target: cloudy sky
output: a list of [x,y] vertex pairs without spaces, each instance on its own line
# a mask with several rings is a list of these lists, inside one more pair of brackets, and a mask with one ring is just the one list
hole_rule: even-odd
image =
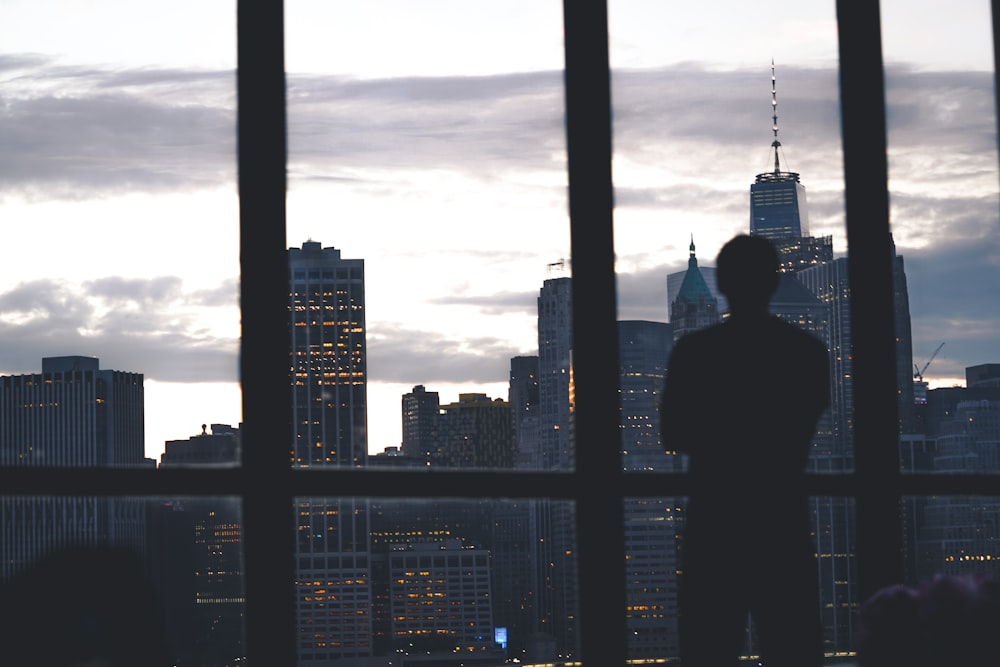
[[[535,298],[569,250],[563,124],[561,3],[517,0],[501,3],[376,1],[356,3],[287,0],[286,14],[289,123],[288,244],[316,240],[366,262],[371,451],[399,444],[399,396],[421,383],[450,403],[465,391],[505,398],[510,356],[536,352]],[[37,372],[44,355],[97,355],[104,367],[145,373],[148,455],[158,457],[164,440],[194,436],[206,422],[238,423],[238,209],[235,161],[235,3],[0,0],[0,226],[4,238],[0,291],[0,373]],[[701,263],[709,266],[724,240],[748,228],[748,193],[755,174],[771,169],[771,60],[776,64],[782,168],[802,174],[813,234],[832,234],[838,254],[845,249],[833,3],[775,2],[767,10],[737,2],[687,4],[610,0],[617,240],[620,318],[667,321],[665,274],[682,269],[693,234]],[[896,245],[906,262],[917,364],[946,342],[926,373],[933,386],[963,382],[965,366],[1000,361],[996,286],[1000,281],[998,181],[988,2],[941,2],[883,2],[889,120],[891,214]]]

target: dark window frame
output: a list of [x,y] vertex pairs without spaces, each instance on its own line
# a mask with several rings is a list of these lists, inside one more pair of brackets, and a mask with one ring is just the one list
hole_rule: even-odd
[[[481,498],[544,497],[570,500],[577,504],[583,660],[592,665],[626,663],[625,592],[623,569],[624,537],[622,507],[625,496],[685,495],[691,487],[685,474],[630,474],[622,471],[618,455],[618,375],[616,350],[616,301],[612,235],[611,125],[606,2],[564,0],[566,106],[574,296],[575,313],[588,313],[587,322],[574,321],[577,416],[576,471],[564,473],[418,472],[383,469],[343,470],[291,470],[287,443],[291,402],[275,396],[274,387],[288,386],[287,345],[287,262],[285,251],[286,126],[282,0],[238,0],[238,105],[242,337],[241,370],[244,416],[243,466],[217,470],[139,470],[0,467],[0,495],[236,496],[243,504],[248,653],[254,664],[296,664],[293,539],[273,539],[293,526],[292,499],[312,495]],[[902,543],[899,501],[903,495],[1000,495],[1000,475],[901,475],[898,467],[884,92],[878,0],[838,0],[841,105],[850,275],[866,277],[852,286],[855,387],[856,472],[808,477],[808,493],[856,498],[859,589],[862,599],[884,585],[902,581]],[[1000,0],[991,0],[995,75],[999,68]]]

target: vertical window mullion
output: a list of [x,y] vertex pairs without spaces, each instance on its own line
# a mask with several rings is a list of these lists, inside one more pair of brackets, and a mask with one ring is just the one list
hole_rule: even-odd
[[288,369],[289,332],[287,324],[288,284],[285,220],[286,158],[283,0],[239,0],[237,6],[238,90],[238,151],[240,214],[241,308],[242,335],[240,369],[243,401],[242,478],[244,573],[248,659],[254,664],[295,665],[294,560],[291,519],[293,493],[289,462],[291,403]]
[[856,501],[859,594],[863,600],[883,586],[902,581],[902,535],[900,506],[893,286],[892,281],[887,172],[885,99],[879,1],[837,0],[839,39],[841,112],[845,178],[845,195],[852,332],[855,443],[854,454],[858,493]]
[[571,239],[573,331],[573,366],[575,394],[575,472],[579,494],[575,497],[581,612],[581,657],[585,663],[595,665],[625,664],[626,650],[623,502],[620,451],[617,338],[613,240],[611,158],[611,107],[608,52],[607,6],[604,2],[581,3],[564,1],[566,113]]

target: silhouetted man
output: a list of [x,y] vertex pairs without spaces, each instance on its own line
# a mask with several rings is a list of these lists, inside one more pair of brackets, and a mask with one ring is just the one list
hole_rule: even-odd
[[687,508],[680,581],[680,647],[682,667],[717,667],[737,664],[744,640],[748,612],[753,617],[764,667],[816,667],[822,663],[822,631],[819,612],[818,581],[807,499],[801,485],[812,436],[819,417],[829,403],[829,362],[826,347],[815,337],[769,314],[767,306],[779,282],[778,257],[772,245],[764,238],[739,235],[727,243],[717,257],[717,286],[728,299],[730,316],[721,323],[682,337],[675,345],[668,368],[662,406],[663,435],[666,448],[687,453],[694,486]]

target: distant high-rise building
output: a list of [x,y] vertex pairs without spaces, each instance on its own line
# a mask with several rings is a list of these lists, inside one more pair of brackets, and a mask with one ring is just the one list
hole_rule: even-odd
[[[435,619],[426,618],[418,606],[400,607],[397,600],[394,604],[392,590],[397,582],[389,569],[395,553],[406,551],[425,551],[444,550],[450,545],[479,549],[480,553],[487,553],[491,528],[491,513],[498,502],[490,500],[482,501],[450,500],[374,499],[370,502],[373,600],[373,647],[375,655],[412,650],[409,646],[417,633],[399,630],[404,627],[419,628],[425,631],[432,627]],[[434,635],[439,629],[442,636],[449,634],[450,618],[441,618],[439,625],[427,634]],[[461,583],[443,580],[436,583],[444,587],[460,587]],[[464,575],[458,571],[448,570],[441,573],[458,579]],[[413,618],[399,618],[400,614],[414,614]]]
[[502,656],[494,641],[490,568],[490,553],[485,549],[462,545],[457,539],[439,543],[411,543],[388,551],[388,566],[390,586],[391,633],[394,647],[402,653],[412,653],[432,661],[436,658],[446,662],[429,662],[429,664],[462,664],[462,658],[471,661],[483,661],[491,656],[495,665],[501,661]]
[[401,453],[406,457],[421,458],[429,462],[433,451],[437,449],[438,425],[440,417],[440,401],[438,392],[428,392],[423,385],[415,385],[411,392],[402,396],[402,432]]
[[571,437],[572,403],[572,322],[571,277],[545,279],[537,300],[538,314],[538,380],[541,450],[543,459],[541,463],[543,469],[572,469],[574,462],[574,451]]
[[966,368],[966,385],[969,389],[984,388],[1000,388],[1000,363],[986,363]]
[[227,424],[202,425],[202,431],[199,435],[180,440],[165,441],[164,451],[161,455],[160,466],[172,467],[187,465],[238,464],[240,455],[240,429]]
[[[144,394],[142,374],[100,368],[97,358],[81,356],[43,357],[41,373],[0,377],[0,462],[7,466],[96,467],[139,467],[147,464],[144,458]],[[0,580],[5,580],[38,559],[64,546],[125,546],[144,554],[145,536],[144,504],[140,499],[89,497],[11,497],[0,498],[0,525],[4,530],[0,543]]]
[[[367,388],[364,260],[342,258],[338,249],[307,240],[300,248],[289,248],[289,324],[291,331],[290,361],[292,392],[291,466],[296,467],[363,467],[367,458]],[[350,498],[310,498],[298,503],[296,524],[298,653],[300,661],[316,664],[331,660],[365,658],[372,655],[372,593],[368,500]]]
[[688,266],[675,298],[669,305],[670,318],[673,340],[677,340],[687,334],[712,325],[720,321],[720,314],[718,301],[714,293],[708,286],[698,266],[693,238],[689,247],[689,257]]
[[367,454],[367,374],[364,259],[342,259],[340,250],[332,247],[323,248],[319,242],[307,241],[300,247],[288,250],[290,276],[289,307],[292,347],[290,354],[294,419],[292,461],[296,467],[307,467],[312,465],[353,467],[363,465]]
[[808,233],[808,213],[804,186],[799,181],[799,173],[781,170],[779,150],[782,144],[778,139],[778,119],[774,67],[772,63],[772,120],[774,164],[774,170],[758,174],[751,188],[750,217],[750,235],[768,237],[777,247],[782,240],[789,238],[800,238]]
[[512,357],[510,363],[508,401],[511,405],[515,443],[517,450],[516,468],[524,469],[542,469],[542,457],[540,449],[539,416],[539,362],[538,355]]
[[[669,497],[626,498],[624,508],[626,583],[626,620],[628,631],[628,655],[631,660],[653,659],[678,655],[677,623],[678,609],[677,585],[678,549],[681,515],[679,498]],[[667,362],[673,342],[670,323],[629,320],[618,322],[621,411],[621,447],[623,468],[635,471],[679,471],[679,456],[665,451],[660,428],[659,407]]]
[[441,406],[439,426],[442,460],[443,465],[450,467],[462,467],[500,469],[509,469],[514,467],[516,456],[516,445],[513,433],[513,420],[510,404],[502,399],[491,399],[482,393],[464,393],[459,395],[459,401]]
[[898,401],[898,421],[901,434],[910,434],[918,432],[919,428],[914,392],[915,388],[912,375],[913,361],[911,324],[907,281],[905,271],[904,256],[897,254],[894,240],[890,234],[890,244],[892,256],[892,277],[894,297],[894,319],[896,363],[896,378]]
[[[717,288],[716,268],[699,264],[698,269],[705,284],[717,303],[719,313],[724,314],[728,309],[728,303],[725,297]],[[677,298],[687,272],[687,267],[684,270],[668,274],[666,280],[667,293],[666,312],[669,320],[670,308]]]
[[782,170],[780,160],[781,143],[778,139],[778,120],[774,68],[772,63],[772,121],[774,166],[772,171],[758,173],[750,191],[750,236],[763,236],[771,241],[777,249],[783,270],[792,272],[820,263],[829,261],[833,258],[831,237],[811,237],[809,231],[808,212],[805,187],[800,183],[800,173]]
[[671,324],[644,320],[623,320],[618,322],[622,441],[623,467],[628,470],[674,470],[674,459],[665,453],[661,435],[659,415],[659,400],[666,372],[666,366],[673,343]]
[[[164,609],[164,624],[177,666],[197,664],[206,667],[224,667],[244,660],[244,602],[240,504],[236,498],[216,497],[160,499],[149,501],[149,569]],[[188,439],[166,441],[160,468],[214,466],[238,462],[240,430],[226,424],[212,424],[210,428],[203,424],[201,433]]]
[[[554,277],[544,281],[537,300],[538,316],[539,449],[542,470],[571,470],[575,464],[573,431],[572,320],[572,285],[570,277]],[[537,630],[553,638],[562,655],[577,655],[579,643],[578,587],[575,530],[576,519],[573,506],[566,502],[543,499],[537,501],[532,540],[536,550],[535,566],[539,569],[538,576],[540,583],[535,605]]]

